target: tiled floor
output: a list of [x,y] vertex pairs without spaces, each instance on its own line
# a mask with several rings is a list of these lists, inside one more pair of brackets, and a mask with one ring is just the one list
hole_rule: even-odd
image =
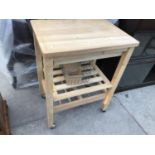
[[9,106],[9,112],[12,134],[52,134],[50,135],[57,134],[103,134],[101,135],[108,134],[155,134],[155,86],[150,86],[143,88],[128,91],[116,94],[113,98],[110,106],[107,112],[103,113],[99,109],[101,102],[94,103],[66,111],[55,114],[56,129],[48,129],[46,125],[46,113],[45,109],[44,100],[40,97],[39,92],[37,86],[35,89],[34,87],[25,89],[18,90],[14,90],[3,75],[0,72],[0,77],[1,81],[0,86],[0,90],[3,96],[7,101]]

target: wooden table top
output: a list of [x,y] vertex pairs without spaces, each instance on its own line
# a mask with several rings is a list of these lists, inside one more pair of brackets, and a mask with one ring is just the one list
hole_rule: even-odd
[[85,50],[89,52],[89,49],[101,49],[106,50],[121,49],[130,47],[134,47],[138,46],[139,42],[135,39],[126,33],[121,30],[117,27],[106,20],[31,20],[32,27],[37,40],[41,49],[43,55],[59,56],[69,54],[73,54],[77,52],[80,52]]

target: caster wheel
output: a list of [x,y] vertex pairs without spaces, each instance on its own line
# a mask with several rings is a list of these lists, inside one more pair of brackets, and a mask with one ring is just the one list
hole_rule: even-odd
[[13,81],[12,85],[14,89],[17,89],[17,77],[15,76],[13,77]]
[[56,126],[54,123],[50,128],[50,129],[54,129]]
[[42,99],[46,99],[47,98],[43,95],[41,95]]
[[107,111],[101,108],[101,112],[105,112]]

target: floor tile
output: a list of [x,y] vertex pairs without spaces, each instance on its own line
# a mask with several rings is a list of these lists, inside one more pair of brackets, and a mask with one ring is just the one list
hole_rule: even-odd
[[144,134],[144,133],[134,120],[130,116],[122,107],[114,97],[109,108],[105,113],[101,112],[99,108],[101,103],[102,102],[95,103],[91,103],[93,104],[83,106],[73,109],[55,114],[56,128],[54,129],[48,129],[47,126],[46,122],[46,118],[41,119],[13,129],[12,132],[14,134],[57,134],[55,135],[72,134],[70,135],[81,134],[87,135],[94,134],[102,135],[109,134]]
[[155,85],[151,86],[149,86],[137,89],[131,90],[116,94],[115,96],[120,100],[121,104],[125,105],[124,106],[133,116],[139,123],[148,134],[155,134]]

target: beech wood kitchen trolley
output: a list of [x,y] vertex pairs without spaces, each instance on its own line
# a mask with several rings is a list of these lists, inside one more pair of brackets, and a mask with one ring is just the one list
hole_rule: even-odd
[[[54,113],[64,110],[76,107],[82,105],[94,102],[98,100],[103,100],[101,107],[102,111],[106,110],[116,89],[118,84],[130,58],[132,54],[135,47],[138,46],[139,42],[106,20],[32,20],[31,23],[33,31],[35,49],[36,57],[37,71],[39,83],[39,87],[41,95],[46,97],[46,101],[47,117],[48,123],[48,127],[51,128],[55,127],[54,120]],[[83,78],[90,78],[86,83],[81,83],[77,85],[67,85],[63,72],[62,68],[63,64],[75,63],[80,61],[81,65],[81,69],[84,74],[82,74]],[[95,63],[97,59],[101,59],[113,57],[117,57],[120,56],[120,59],[118,65],[111,81],[103,74]]]

